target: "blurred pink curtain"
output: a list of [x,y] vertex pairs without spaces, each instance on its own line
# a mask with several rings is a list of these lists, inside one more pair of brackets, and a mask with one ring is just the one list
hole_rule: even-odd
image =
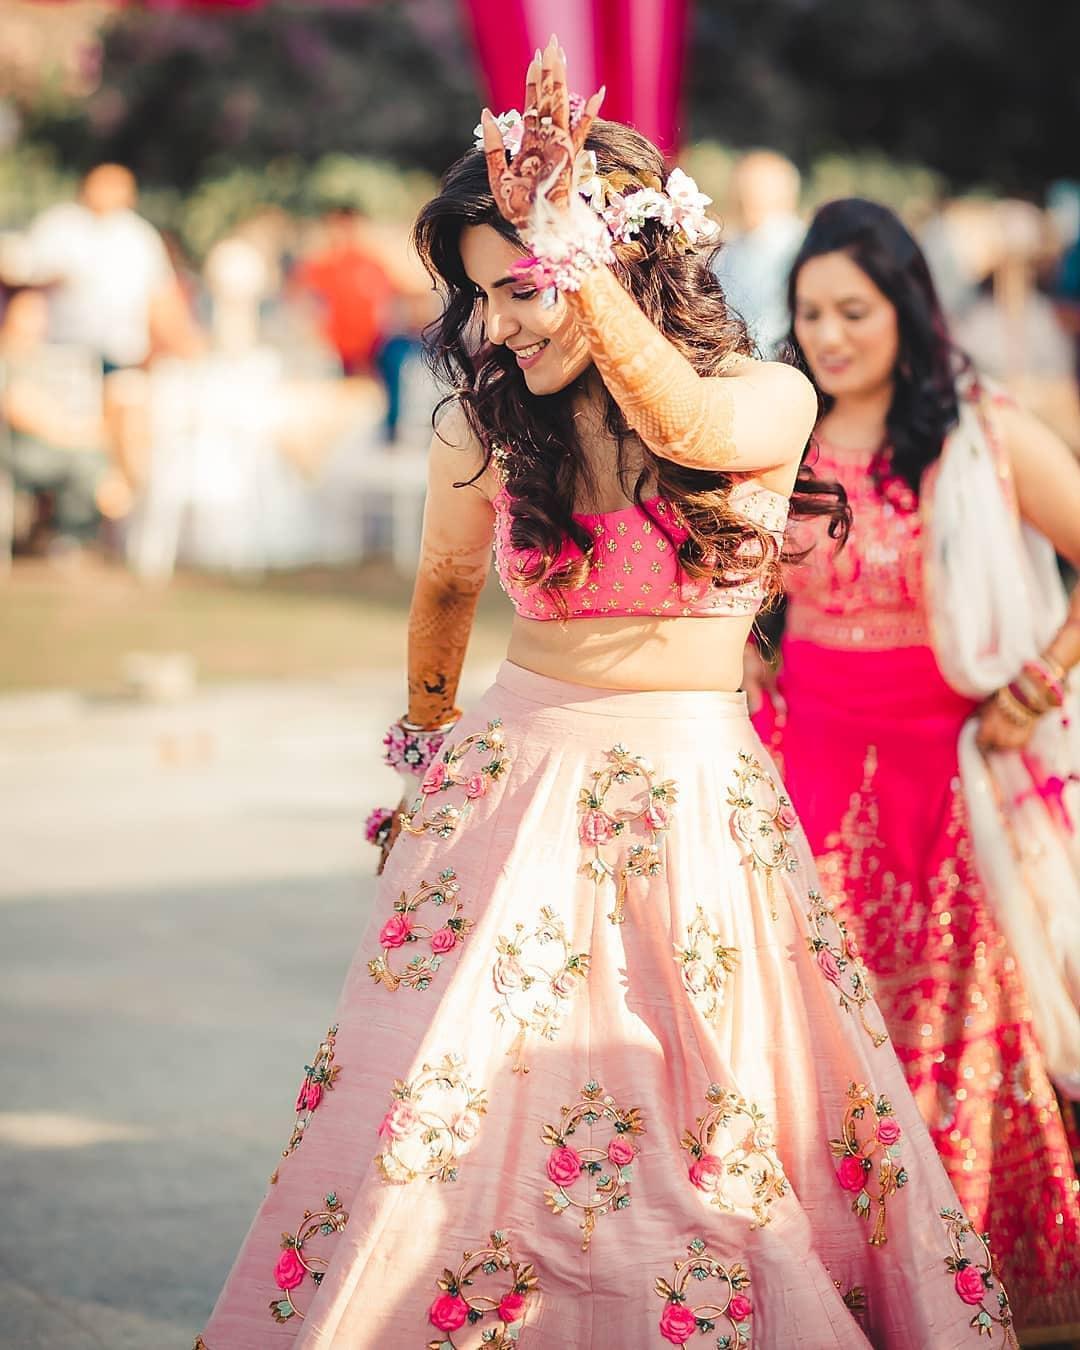
[[670,155],[678,148],[680,123],[680,98],[685,59],[689,0],[462,0],[472,28],[493,111],[522,106],[523,76],[530,54],[556,31],[568,55],[571,87],[585,96],[605,82],[608,88],[603,115],[634,125]]

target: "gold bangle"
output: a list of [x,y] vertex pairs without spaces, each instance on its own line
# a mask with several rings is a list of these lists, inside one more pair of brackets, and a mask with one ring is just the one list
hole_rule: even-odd
[[1039,659],[1050,669],[1051,673],[1064,685],[1067,681],[1069,672],[1061,662],[1045,651]]
[[1014,725],[1018,727],[1026,727],[1038,719],[1038,715],[1027,708],[1015,697],[1007,687],[1002,687],[996,692],[995,701],[1003,715]]
[[[1017,677],[1015,682],[1023,692],[1024,698],[1017,700],[1027,706],[1029,711],[1036,716],[1041,716],[1052,707],[1057,706],[1049,688],[1040,681],[1025,672],[1021,672]],[[1008,693],[1013,694],[1013,690],[1009,689]]]

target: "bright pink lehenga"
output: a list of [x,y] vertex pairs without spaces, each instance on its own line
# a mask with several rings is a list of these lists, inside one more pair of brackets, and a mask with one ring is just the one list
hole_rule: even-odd
[[708,1347],[886,1347],[903,1350],[1013,1343],[1006,1300],[945,1176],[843,934],[819,892],[805,839],[748,719],[742,694],[616,693],[562,684],[506,664],[427,782],[377,889],[374,912],[333,1020],[302,1077],[295,1130],[200,1344],[211,1350],[519,1346],[571,1350],[692,1344]]
[[857,941],[899,1058],[960,1199],[976,1228],[989,1230],[1019,1325],[1075,1326],[1080,1320],[1080,1201],[1065,1128],[1036,1043],[1023,988],[978,876],[958,773],[957,735],[975,705],[950,690],[937,669],[926,624],[920,517],[897,485],[882,499],[869,481],[869,457],[823,448],[818,473],[844,483],[854,507],[853,537],[838,555],[825,540],[789,576],[789,604],[780,685],[787,713],[775,720],[771,707],[754,720],[779,764],[816,856],[823,889]]

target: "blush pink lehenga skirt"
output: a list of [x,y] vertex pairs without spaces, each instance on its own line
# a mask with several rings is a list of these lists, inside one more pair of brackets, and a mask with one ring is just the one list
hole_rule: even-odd
[[691,1344],[730,1350],[807,1346],[936,1350],[1015,1341],[984,1241],[967,1225],[910,1096],[856,954],[819,894],[807,843],[737,693],[615,692],[564,684],[506,664],[426,780],[377,890],[375,909],[332,1022],[304,1072],[291,1139],[199,1345],[208,1350],[531,1347],[570,1350]]

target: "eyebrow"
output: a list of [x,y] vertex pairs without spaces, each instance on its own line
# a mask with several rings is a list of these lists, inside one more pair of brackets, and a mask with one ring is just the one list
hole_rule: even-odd
[[[494,282],[491,289],[496,290],[510,285],[519,284],[520,279],[507,275]],[[472,284],[479,290],[485,289],[474,282]]]

